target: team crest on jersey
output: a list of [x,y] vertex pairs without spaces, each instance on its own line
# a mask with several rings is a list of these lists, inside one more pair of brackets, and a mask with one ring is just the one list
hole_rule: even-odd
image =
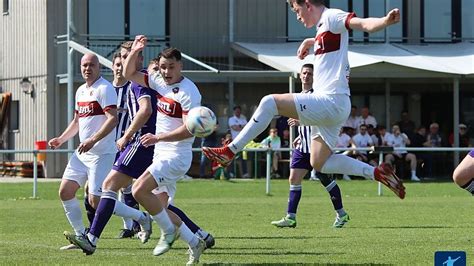
[[172,89],[173,93],[175,93],[175,94],[179,92],[179,87],[176,87]]

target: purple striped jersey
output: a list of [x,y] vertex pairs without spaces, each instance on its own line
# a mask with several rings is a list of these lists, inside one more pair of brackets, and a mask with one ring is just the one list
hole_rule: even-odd
[[140,130],[138,130],[131,140],[132,143],[141,137],[143,135],[147,133],[156,134],[156,129],[157,109],[158,107],[157,102],[158,96],[156,91],[152,89],[142,86],[132,81],[130,88],[127,93],[127,101],[128,111],[131,121],[135,118],[139,109],[139,101],[144,98],[150,98],[151,103],[152,113],[147,121]]
[[[298,136],[300,137],[300,141],[298,145],[297,144],[295,148],[299,150],[300,152],[305,153],[310,153],[311,141],[311,126],[298,126]],[[311,89],[307,91],[303,91],[300,93],[313,93],[314,89]]]
[[126,101],[128,89],[129,89],[130,82],[128,80],[126,83],[121,86],[116,86],[114,85],[117,95],[117,109],[118,123],[116,129],[116,140],[120,139],[122,137],[130,123],[129,116],[127,109]]

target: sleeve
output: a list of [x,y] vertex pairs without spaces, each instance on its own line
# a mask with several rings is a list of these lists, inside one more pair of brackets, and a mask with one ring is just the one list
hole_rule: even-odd
[[329,30],[334,33],[342,33],[342,32],[350,30],[349,25],[350,20],[354,17],[356,17],[356,14],[352,12],[347,12],[337,9],[329,9],[333,11],[329,14],[328,18],[329,22]]
[[195,86],[193,89],[183,91],[183,93],[181,97],[180,102],[183,113],[183,115],[187,115],[190,109],[201,105],[201,96],[199,92]]
[[113,86],[109,85],[105,85],[101,87],[100,95],[100,99],[98,99],[101,106],[104,112],[105,112],[111,109],[117,108],[117,95]]
[[155,89],[155,91],[158,86],[159,88],[159,80],[161,76],[160,75],[157,71],[155,74],[149,75],[148,73],[144,73],[144,82],[147,86],[148,88]]
[[231,127],[238,124],[236,118],[235,120],[233,116],[229,118],[228,123],[229,127]]
[[144,87],[136,83],[133,83],[133,89],[134,93],[136,96],[138,101],[143,98],[151,98],[152,92],[150,88],[146,87]]
[[280,137],[278,137],[276,143],[275,141],[275,146],[271,148],[277,149],[281,148],[281,141]]

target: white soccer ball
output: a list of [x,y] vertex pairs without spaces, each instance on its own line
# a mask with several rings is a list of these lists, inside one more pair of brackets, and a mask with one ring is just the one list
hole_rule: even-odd
[[216,117],[213,111],[206,107],[202,106],[198,106],[191,109],[188,113],[185,125],[189,132],[193,135],[197,137],[205,137],[213,133],[216,128]]

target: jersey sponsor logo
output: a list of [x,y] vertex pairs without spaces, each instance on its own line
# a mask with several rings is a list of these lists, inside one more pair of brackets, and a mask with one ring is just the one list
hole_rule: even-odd
[[157,102],[158,111],[168,116],[176,118],[181,118],[183,114],[183,110],[182,109],[181,104],[172,99],[163,96],[159,94],[157,96],[158,101]]
[[91,102],[78,102],[78,110],[77,110],[79,117],[80,118],[99,115],[104,115],[104,112],[102,108],[98,102],[97,101],[93,101]]
[[316,40],[315,46],[316,50],[315,55],[318,55],[327,53],[337,51],[340,49],[341,39],[341,34],[335,34],[329,31],[327,31],[317,35]]

